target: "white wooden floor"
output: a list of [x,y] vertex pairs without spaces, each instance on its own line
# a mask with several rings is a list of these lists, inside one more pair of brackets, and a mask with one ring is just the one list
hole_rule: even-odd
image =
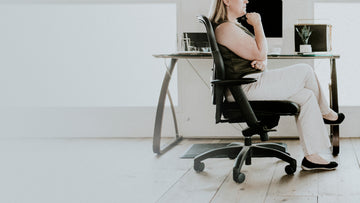
[[338,170],[323,172],[303,172],[299,166],[303,155],[298,140],[284,140],[288,145],[289,152],[298,160],[298,169],[294,175],[286,175],[284,168],[287,164],[274,158],[263,158],[253,159],[253,165],[243,167],[246,177],[245,182],[239,185],[232,180],[232,170],[233,160],[225,159],[212,159],[205,161],[205,172],[197,173],[192,169],[193,160],[178,158],[194,143],[229,142],[229,140],[185,140],[164,155],[158,156],[152,153],[152,139],[0,139],[0,203],[112,203],[143,202],[193,202],[197,203],[208,202],[248,202],[252,203],[263,202],[319,202],[323,203],[336,202],[360,202],[360,139],[341,139],[341,154],[335,158],[340,164]]

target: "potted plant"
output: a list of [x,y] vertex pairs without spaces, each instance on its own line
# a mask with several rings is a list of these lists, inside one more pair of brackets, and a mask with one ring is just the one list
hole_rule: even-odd
[[311,35],[312,31],[310,31],[310,26],[308,26],[304,25],[301,29],[301,31],[300,32],[298,28],[295,29],[300,37],[303,44],[300,45],[300,52],[304,53],[308,52],[312,52],[312,48],[310,44],[308,44],[308,41]]

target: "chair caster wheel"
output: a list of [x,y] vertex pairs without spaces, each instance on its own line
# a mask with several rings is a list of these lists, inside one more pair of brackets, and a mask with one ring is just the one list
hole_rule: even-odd
[[238,183],[243,183],[245,179],[245,174],[240,172],[241,173],[236,173],[238,174],[234,173],[233,176],[233,180]]
[[292,165],[287,165],[285,168],[285,172],[289,175],[294,174],[296,171],[296,167],[290,166]]
[[199,163],[194,163],[194,170],[197,172],[202,172],[204,170],[205,166],[206,165],[202,162],[197,162]]

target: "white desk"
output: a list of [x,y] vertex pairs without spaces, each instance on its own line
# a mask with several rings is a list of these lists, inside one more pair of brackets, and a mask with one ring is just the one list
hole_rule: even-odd
[[[153,138],[153,149],[154,153],[160,154],[164,153],[183,139],[178,130],[177,121],[175,111],[170,93],[168,89],[169,83],[174,69],[178,59],[212,59],[211,53],[193,52],[195,53],[183,53],[161,54],[153,55],[154,57],[159,58],[171,58],[171,63],[166,72],[163,81],[159,98],[158,103],[155,121],[154,131]],[[336,112],[338,112],[338,101],[337,78],[335,58],[336,59],[340,58],[340,56],[331,54],[327,55],[319,55],[316,54],[312,55],[268,55],[268,59],[330,59],[331,76],[330,91],[330,107]],[[164,110],[166,95],[167,95],[170,102],[171,109],[175,127],[175,138],[173,141],[161,148],[160,144],[161,138],[161,134],[162,122]],[[332,145],[333,151],[333,155],[338,155],[339,151],[339,125],[331,125],[330,128],[330,134]]]

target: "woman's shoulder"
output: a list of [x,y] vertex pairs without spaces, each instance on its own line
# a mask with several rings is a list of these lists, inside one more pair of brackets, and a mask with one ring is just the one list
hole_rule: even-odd
[[216,29],[221,29],[219,30],[223,29],[234,28],[235,26],[235,24],[231,22],[224,22],[222,23],[218,25],[217,25]]
[[220,24],[215,28],[215,32],[222,33],[224,32],[227,33],[239,32],[243,33],[244,31],[241,29],[240,29],[239,25],[235,24],[237,23],[230,22],[224,22]]
[[237,37],[236,38],[245,34],[245,32],[241,29],[234,23],[230,22],[226,22],[219,24],[215,29],[215,35],[217,36],[218,42],[221,42],[231,40],[235,37]]

